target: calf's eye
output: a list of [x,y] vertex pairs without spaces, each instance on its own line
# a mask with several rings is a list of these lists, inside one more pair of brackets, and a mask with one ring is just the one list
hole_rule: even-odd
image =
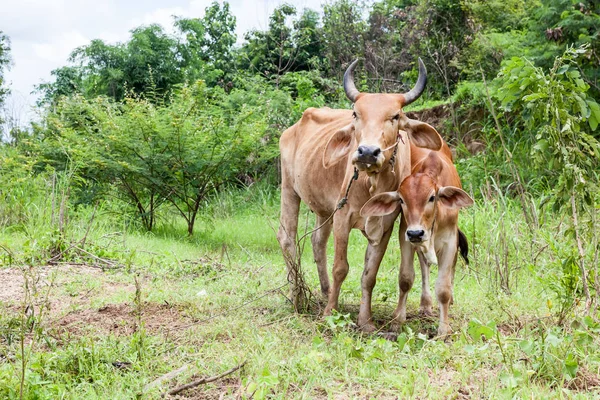
[[354,119],[357,119],[357,116],[356,112],[353,112],[352,115]]
[[435,196],[432,196],[429,198],[429,202],[434,202],[435,198]]

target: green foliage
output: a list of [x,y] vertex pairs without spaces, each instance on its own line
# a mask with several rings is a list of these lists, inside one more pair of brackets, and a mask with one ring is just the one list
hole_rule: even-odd
[[514,58],[506,64],[498,78],[497,96],[506,110],[516,112],[524,117],[526,130],[536,136],[527,138],[534,143],[532,147],[534,161],[555,188],[556,200],[563,204],[567,203],[573,190],[589,201],[597,189],[596,173],[600,162],[600,144],[593,134],[600,121],[600,107],[596,101],[587,95],[589,87],[581,77],[576,61],[589,50],[585,47],[580,48],[569,48],[562,57],[557,58],[552,69],[547,73],[541,68],[522,58]]

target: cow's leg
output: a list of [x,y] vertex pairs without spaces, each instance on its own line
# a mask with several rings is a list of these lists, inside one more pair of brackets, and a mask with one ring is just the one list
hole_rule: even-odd
[[431,317],[432,313],[432,297],[430,291],[430,267],[429,263],[426,259],[421,251],[418,251],[417,253],[420,264],[421,269],[422,283],[422,288],[420,308],[420,313]]
[[457,254],[456,250],[451,246],[445,245],[438,258],[439,262],[439,269],[438,276],[435,287],[436,296],[439,304],[440,312],[440,318],[438,330],[438,335],[445,336],[451,333],[451,329],[448,316],[450,303],[453,297],[453,277]]
[[414,265],[414,255],[415,251],[410,242],[405,239],[406,225],[403,217],[402,220],[399,235],[400,236],[401,262],[399,276],[399,298],[397,307],[393,314],[391,328],[396,331],[399,330],[400,326],[406,321],[406,309],[408,292],[409,292],[413,285],[415,276]]
[[347,254],[348,240],[351,227],[347,216],[338,214],[334,215],[333,231],[334,229],[334,249],[335,253],[334,258],[334,262],[332,274],[333,284],[330,290],[329,295],[328,303],[324,311],[324,316],[331,315],[333,309],[338,309],[338,302],[341,286],[347,275],[348,274],[349,266],[347,259]]
[[362,296],[358,318],[358,325],[360,329],[366,332],[372,332],[376,329],[372,319],[371,308],[372,292],[376,282],[376,277],[393,229],[393,224],[383,235],[378,245],[373,245],[369,243],[365,256],[365,264],[361,282],[362,292]]
[[326,252],[328,239],[330,235],[333,225],[330,221],[326,222],[327,218],[323,218],[317,215],[316,222],[316,228],[321,227],[314,232],[311,237],[314,259],[317,266],[321,289],[322,295],[328,299],[330,286],[327,265],[327,256]]
[[299,310],[303,303],[303,294],[301,288],[297,285],[299,271],[299,263],[297,259],[297,253],[296,240],[300,199],[293,189],[282,186],[281,197],[281,205],[280,226],[277,237],[281,247],[287,268],[288,274],[288,280],[290,283],[290,294],[295,310]]

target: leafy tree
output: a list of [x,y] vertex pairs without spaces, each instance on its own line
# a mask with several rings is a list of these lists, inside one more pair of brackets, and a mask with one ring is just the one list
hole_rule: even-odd
[[[224,79],[227,72],[232,73],[231,67],[233,63],[233,46],[236,41],[235,29],[236,25],[236,18],[232,14],[229,7],[229,3],[225,2],[221,5],[215,1],[206,9],[204,18],[193,18],[189,19],[181,18],[176,20],[175,25],[184,36],[184,40],[179,41],[178,49],[183,61],[182,66],[185,72],[187,81],[191,82],[201,78],[209,78],[210,83],[217,83],[219,79]],[[212,71],[209,76],[207,71],[209,67]]]
[[362,19],[362,15],[364,8],[364,4],[360,2],[356,2],[348,0],[339,0],[323,5],[323,28],[324,54],[327,61],[329,75],[337,78],[341,81],[346,66],[354,60],[364,54],[364,34],[366,30],[366,25]]
[[588,275],[586,265],[585,237],[582,222],[581,212],[590,213],[589,232],[594,232],[596,209],[600,201],[599,195],[598,172],[600,168],[600,142],[594,133],[600,123],[600,105],[587,94],[589,87],[582,78],[577,61],[588,52],[587,47],[569,47],[561,57],[557,57],[553,66],[548,72],[524,58],[514,58],[506,64],[498,78],[499,86],[497,96],[507,110],[519,113],[525,117],[525,127],[532,135],[529,140],[535,142],[532,153],[534,163],[547,179],[556,206],[570,214],[573,228],[573,235],[577,244],[578,257],[574,263],[580,268],[582,285],[588,311],[591,304]]
[[279,87],[281,76],[290,71],[306,70],[320,65],[320,56],[322,49],[321,33],[318,24],[319,20],[318,15],[314,11],[306,10],[297,18],[297,10],[293,5],[284,4],[274,10],[269,20],[268,31],[251,31],[245,35],[246,43],[239,52],[240,64],[244,68],[257,72],[268,78],[273,78],[274,86]]

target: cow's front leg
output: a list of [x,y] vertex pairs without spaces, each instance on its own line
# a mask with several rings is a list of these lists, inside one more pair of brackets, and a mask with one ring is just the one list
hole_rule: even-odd
[[372,320],[371,304],[372,300],[372,292],[376,282],[376,278],[381,262],[386,250],[393,228],[393,224],[383,235],[378,245],[373,245],[369,243],[365,256],[365,263],[361,282],[362,294],[358,319],[358,325],[360,329],[366,332],[374,332],[376,328]]
[[433,316],[432,307],[432,297],[430,291],[430,285],[429,281],[430,275],[430,265],[421,251],[418,251],[417,253],[421,269],[422,283],[422,289],[420,307],[420,313],[427,316]]
[[399,235],[401,252],[401,262],[399,274],[399,298],[397,307],[393,314],[391,326],[392,330],[398,331],[403,323],[406,321],[406,309],[408,292],[409,292],[413,285],[415,276],[414,267],[414,255],[415,251],[410,242],[405,239],[406,225],[403,217],[400,227]]
[[[457,254],[455,246],[449,245],[445,245],[438,257],[439,263],[439,269],[438,276],[435,287],[436,296],[439,304],[440,314],[440,318],[438,330],[438,335],[444,337],[452,332],[449,322],[449,306],[453,298],[453,280],[454,266],[456,262],[456,258]],[[448,243],[456,243],[451,241]]]
[[341,215],[338,218],[339,213],[334,216],[334,222],[333,226],[334,232],[334,261],[332,274],[333,282],[329,293],[328,302],[324,312],[325,316],[331,315],[333,309],[338,309],[338,302],[341,286],[347,275],[349,270],[349,265],[347,259],[347,255],[348,241],[351,225],[345,215]]

